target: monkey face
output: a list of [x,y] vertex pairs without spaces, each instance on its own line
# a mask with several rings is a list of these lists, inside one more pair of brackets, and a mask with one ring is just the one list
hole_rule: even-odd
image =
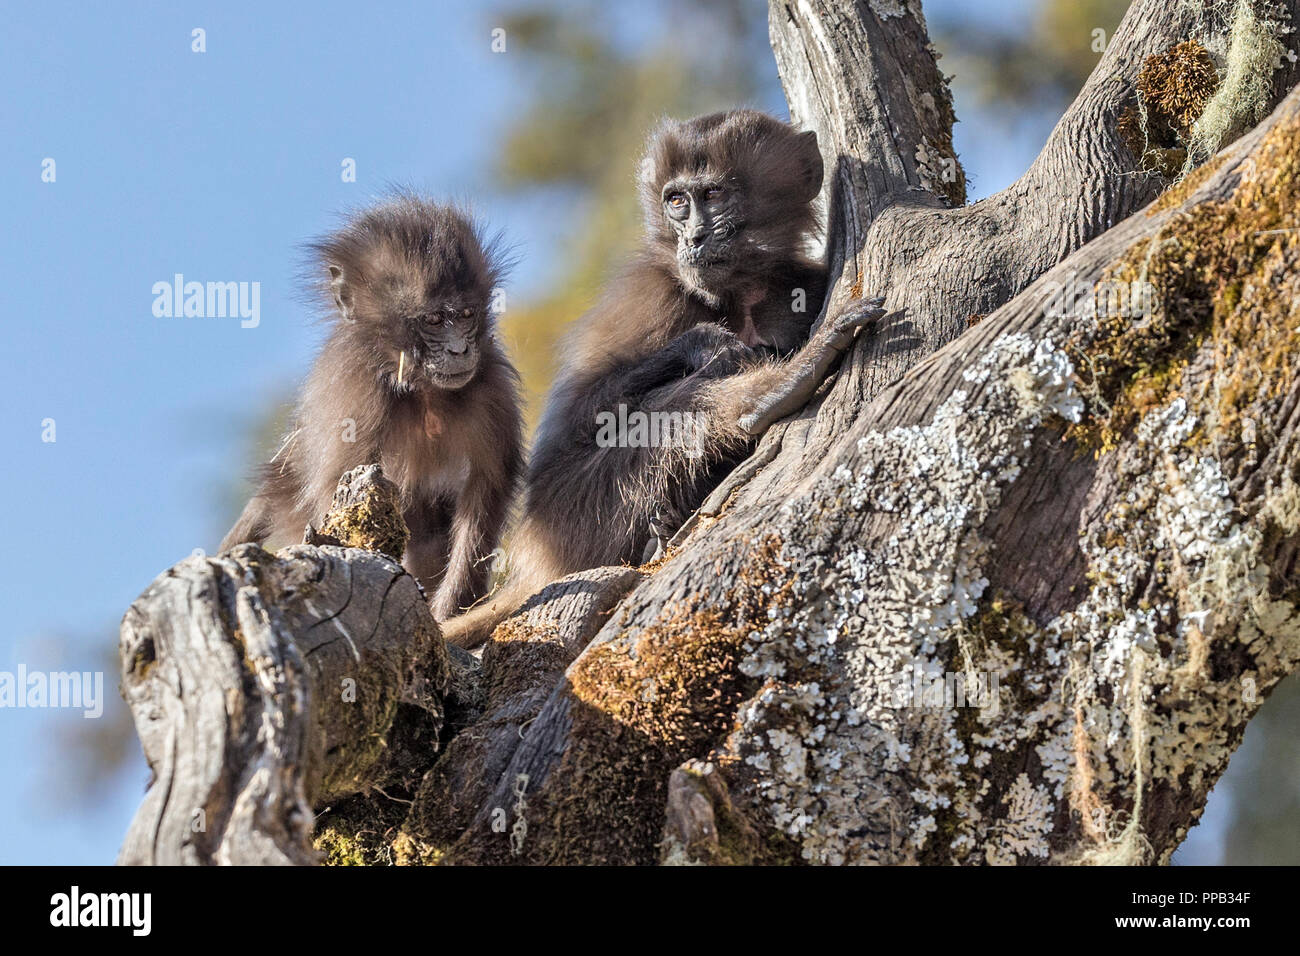
[[358,354],[374,365],[377,376],[393,391],[405,393],[429,386],[450,391],[463,388],[475,378],[493,319],[488,305],[505,266],[495,240],[482,240],[473,222],[462,212],[404,193],[353,218],[342,230],[312,245],[328,271],[328,295],[341,322],[341,334],[357,343]]
[[462,388],[472,380],[479,367],[480,310],[475,306],[445,302],[436,304],[414,316],[408,324],[411,339],[410,354],[417,369],[436,387],[451,390]]
[[737,239],[744,227],[743,197],[738,184],[723,182],[719,177],[675,177],[662,188],[664,214],[676,237],[676,253],[679,264],[684,268],[704,272],[714,271],[732,259]]
[[686,285],[714,295],[723,293],[745,274],[758,274],[797,253],[818,222],[814,203],[822,184],[822,162],[815,133],[798,131],[768,115],[749,110],[736,110],[663,125],[652,138],[641,168],[640,182],[650,241],[672,254],[678,274]]
[[375,332],[393,359],[385,365],[385,374],[396,392],[418,390],[422,384],[446,390],[459,390],[475,378],[480,362],[482,337],[486,334],[487,293],[483,290],[445,285],[432,280],[418,269],[411,269],[405,274],[370,283],[368,291],[378,323]]

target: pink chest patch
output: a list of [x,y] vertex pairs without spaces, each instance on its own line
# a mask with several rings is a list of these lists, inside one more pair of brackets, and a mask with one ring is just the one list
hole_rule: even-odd
[[739,328],[736,332],[738,338],[750,347],[756,347],[767,344],[760,336],[757,330],[752,317],[752,308],[764,299],[766,293],[758,292],[749,294],[742,299],[742,315]]
[[433,440],[437,439],[442,433],[444,429],[441,417],[432,410],[426,410],[423,417],[423,425],[425,434],[428,439]]

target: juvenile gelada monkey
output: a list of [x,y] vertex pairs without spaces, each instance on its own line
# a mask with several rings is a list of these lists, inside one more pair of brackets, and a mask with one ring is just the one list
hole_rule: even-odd
[[[522,521],[511,542],[509,578],[495,597],[443,626],[446,639],[467,648],[482,642],[500,620],[547,583],[568,573],[604,565],[639,562],[647,541],[672,532],[743,457],[770,423],[804,406],[859,329],[881,315],[880,300],[858,300],[850,311],[829,318],[802,348],[825,295],[826,269],[806,256],[805,247],[818,227],[814,203],[824,178],[816,137],[759,112],[739,110],[662,126],[651,138],[639,178],[646,230],[638,252],[623,274],[608,285],[595,307],[577,321],[567,336],[564,365],[550,393],[528,465]],[[610,442],[610,418],[644,427]]]
[[433,616],[445,619],[484,595],[490,572],[487,560],[498,542],[523,462],[518,375],[495,339],[491,297],[504,269],[500,254],[463,212],[407,193],[353,216],[339,231],[312,245],[321,290],[330,305],[332,328],[300,395],[292,429],[274,458],[262,470],[260,487],[220,546],[223,550],[242,542],[299,542],[308,523],[321,523],[340,477],[352,467],[377,461],[398,487],[410,538],[403,564],[431,596]]

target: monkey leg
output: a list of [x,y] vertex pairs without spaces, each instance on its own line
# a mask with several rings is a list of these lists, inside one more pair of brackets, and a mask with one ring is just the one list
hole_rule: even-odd
[[507,516],[512,487],[508,477],[472,472],[464,492],[456,503],[450,531],[450,546],[445,573],[434,594],[430,606],[433,616],[440,621],[449,619],[475,603],[487,593],[491,570],[491,560]]
[[450,537],[449,531],[450,517],[445,507],[440,502],[420,501],[408,508],[404,515],[410,534],[402,564],[428,596],[434,594],[446,572]]
[[834,364],[850,346],[860,329],[872,324],[884,314],[883,297],[852,301],[844,311],[826,321],[813,337],[782,369],[782,374],[776,383],[754,401],[750,410],[739,417],[737,425],[741,432],[756,437],[762,434],[775,422],[799,410],[807,404]]
[[265,496],[259,494],[252,497],[232,528],[223,539],[219,547],[219,552],[224,552],[241,543],[260,543],[266,539],[271,532],[272,516],[271,504]]

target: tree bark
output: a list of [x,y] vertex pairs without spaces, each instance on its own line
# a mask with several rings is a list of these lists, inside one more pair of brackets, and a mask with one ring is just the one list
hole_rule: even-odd
[[[154,777],[129,830],[118,858],[121,864],[303,864],[320,859],[312,846],[313,808],[423,771],[438,748],[452,666],[420,589],[393,558],[378,553],[334,546],[294,546],[273,556],[255,545],[242,545],[217,558],[191,557],[160,576],[127,611],[121,626],[122,687]],[[374,525],[401,524],[391,486],[373,466],[345,474],[330,519],[343,515],[357,499],[371,495],[389,510]]]
[[[1299,663],[1300,387],[1293,376],[1300,349],[1294,303],[1300,295],[1300,101],[1296,65],[1284,55],[1297,3],[1135,4],[1032,168],[1010,189],[970,206],[951,145],[952,109],[917,5],[909,0],[772,2],[772,41],[795,121],[817,130],[828,163],[829,259],[836,280],[826,311],[867,294],[884,294],[891,314],[877,334],[862,337],[831,386],[805,412],[779,423],[675,540],[667,558],[643,569],[601,569],[554,584],[498,629],[482,658],[483,709],[406,792],[412,801],[385,839],[405,860],[462,863],[1129,863],[1166,861],[1195,822],[1249,719],[1271,688]],[[1146,165],[1150,141],[1134,142],[1124,117],[1153,117],[1163,98],[1194,106],[1184,133],[1190,171],[1177,185]],[[154,633],[186,632],[209,613],[221,587],[184,601],[145,599]],[[213,735],[186,737],[185,759],[221,768],[251,766]],[[1214,84],[1194,90],[1173,49],[1194,39],[1215,63]],[[386,617],[369,640],[399,641]],[[1223,151],[1191,171],[1206,142]]]

